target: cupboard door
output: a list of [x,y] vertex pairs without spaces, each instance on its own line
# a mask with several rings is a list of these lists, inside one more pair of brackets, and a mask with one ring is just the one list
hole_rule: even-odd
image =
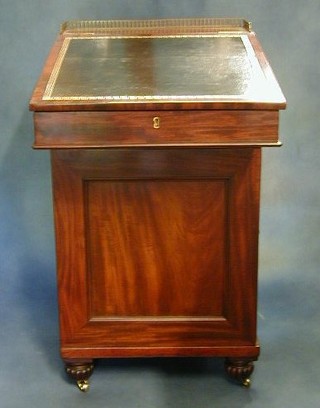
[[256,342],[256,287],[259,201],[260,149],[154,149],[84,150],[53,150],[52,157],[55,212],[62,355],[70,357],[84,350],[93,357],[119,355],[189,355],[213,354],[217,347],[254,346]]

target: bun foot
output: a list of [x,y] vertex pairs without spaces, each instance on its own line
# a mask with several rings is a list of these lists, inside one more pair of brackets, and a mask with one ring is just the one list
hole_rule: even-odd
[[228,376],[235,381],[241,384],[243,387],[248,388],[251,386],[251,382],[250,377],[254,370],[253,359],[230,358],[225,359],[225,369]]
[[94,368],[93,362],[92,360],[88,361],[73,360],[73,361],[69,360],[65,362],[65,370],[68,375],[74,380],[75,380],[78,387],[80,391],[85,392],[89,391],[90,385],[88,380],[92,373]]

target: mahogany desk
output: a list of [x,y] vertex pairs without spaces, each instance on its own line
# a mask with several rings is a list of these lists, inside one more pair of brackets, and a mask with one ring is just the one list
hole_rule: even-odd
[[76,380],[81,390],[87,390],[94,359],[112,357],[197,356],[217,356],[226,358],[226,371],[234,379],[247,386],[259,351],[256,333],[257,267],[261,146],[279,146],[278,135],[279,110],[285,108],[285,100],[259,43],[249,23],[238,19],[206,19],[128,21],[82,21],[65,23],[50,53],[31,100],[30,107],[34,112],[35,149],[51,149],[55,221],[61,350],[67,373]]

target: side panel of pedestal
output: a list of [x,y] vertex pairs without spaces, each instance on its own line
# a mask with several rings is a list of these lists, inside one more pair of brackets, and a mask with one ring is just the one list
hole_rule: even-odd
[[87,359],[103,357],[164,356],[219,356],[256,358],[259,353],[256,337],[257,252],[258,238],[260,167],[260,148],[221,149],[134,149],[81,150],[52,150],[52,159],[61,337],[61,352],[64,359]]

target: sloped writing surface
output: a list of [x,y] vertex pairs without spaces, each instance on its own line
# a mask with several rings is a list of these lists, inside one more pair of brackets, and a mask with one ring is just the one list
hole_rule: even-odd
[[131,38],[109,37],[76,37],[66,38],[47,86],[43,100],[132,100],[147,99],[154,100],[179,99],[183,100],[212,99],[216,97],[243,97],[258,80],[265,81],[260,65],[254,57],[252,47],[245,35],[226,35],[155,37]]

